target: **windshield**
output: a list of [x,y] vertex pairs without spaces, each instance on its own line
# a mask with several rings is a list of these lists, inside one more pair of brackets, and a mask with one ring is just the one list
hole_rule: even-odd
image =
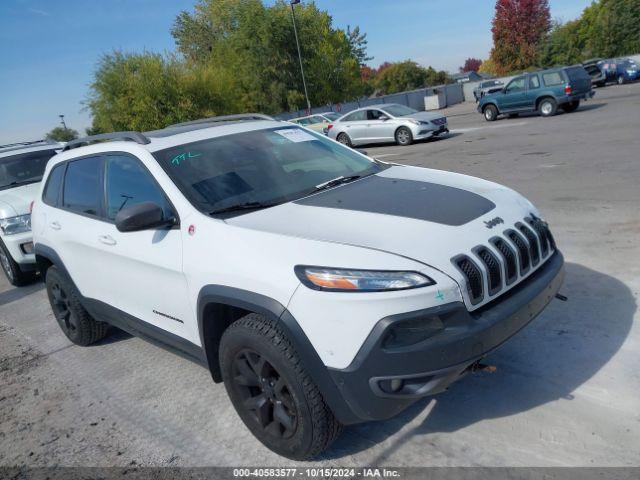
[[24,184],[33,183],[41,181],[46,165],[49,159],[56,154],[56,150],[50,149],[13,155],[0,158],[0,189],[5,189]]
[[408,107],[401,105],[389,105],[383,107],[382,110],[394,117],[400,117],[414,114],[419,112],[418,111]]
[[502,82],[501,82],[493,80],[485,82],[482,84],[482,88],[492,87],[495,86],[502,85]]
[[331,121],[336,121],[342,115],[335,113],[326,113],[322,115],[324,116],[324,117]]
[[384,167],[348,148],[335,143],[318,134],[295,127],[280,128],[254,131],[224,136],[162,150],[154,153],[155,158],[184,194],[199,210],[208,213],[244,204],[257,204],[268,206],[297,199],[313,193],[319,185],[341,177],[364,176],[380,172]]

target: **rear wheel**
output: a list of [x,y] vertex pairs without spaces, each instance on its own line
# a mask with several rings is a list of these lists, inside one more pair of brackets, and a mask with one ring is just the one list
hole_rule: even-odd
[[337,136],[336,140],[340,143],[346,146],[351,147],[352,147],[352,143],[350,138],[349,137],[346,133],[341,133]]
[[554,115],[557,111],[557,102],[552,98],[543,98],[540,102],[538,108],[540,114],[544,117],[549,117]]
[[570,113],[575,111],[579,108],[580,104],[580,100],[576,100],[562,105],[562,109],[567,113]]
[[487,121],[491,122],[496,120],[498,115],[498,111],[496,107],[494,105],[490,104],[486,106],[485,106],[483,110],[483,113],[486,120]]
[[296,352],[282,328],[258,314],[249,314],[233,324],[225,331],[221,340],[220,355],[222,374],[227,392],[238,414],[248,428],[266,447],[279,454],[292,459],[301,460],[312,458],[326,449],[339,435],[341,426],[325,403],[319,390],[303,368]]
[[72,283],[66,279],[56,267],[52,266],[46,271],[45,280],[48,296],[55,318],[63,332],[72,343],[82,346],[87,346],[105,337],[108,330],[108,324],[94,320],[80,302],[78,293]]
[[14,286],[22,286],[29,283],[35,279],[35,271],[24,272],[18,263],[13,258],[0,239],[0,264],[10,284]]
[[410,129],[406,127],[399,127],[395,134],[395,139],[397,144],[401,146],[407,146],[413,144],[413,137],[412,133]]

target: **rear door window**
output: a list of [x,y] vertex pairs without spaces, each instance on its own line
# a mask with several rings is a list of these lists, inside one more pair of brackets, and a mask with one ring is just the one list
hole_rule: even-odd
[[554,72],[550,73],[546,73],[542,75],[544,84],[547,86],[552,86],[561,85],[565,83],[565,82],[560,72]]
[[67,171],[65,176],[63,192],[63,205],[65,208],[78,213],[96,216],[100,215],[101,209],[101,198],[103,191],[100,179],[101,179],[102,157],[91,157],[73,161],[68,164]]
[[540,83],[538,75],[531,75],[529,78],[529,89],[531,90],[536,89],[540,87]]
[[347,122],[354,121],[363,121],[367,119],[367,115],[365,110],[361,110],[361,111],[354,112],[348,115],[343,121]]
[[54,207],[58,205],[59,196],[66,166],[66,164],[62,164],[54,167],[50,173],[42,197],[44,203]]

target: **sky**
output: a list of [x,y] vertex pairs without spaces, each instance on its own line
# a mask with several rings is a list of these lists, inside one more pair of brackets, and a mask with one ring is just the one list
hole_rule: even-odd
[[[0,0],[0,144],[43,138],[46,132],[59,124],[59,115],[64,113],[66,124],[82,133],[91,123],[90,113],[83,108],[95,67],[100,55],[114,50],[168,52],[175,50],[170,30],[176,15],[183,10],[192,11],[195,0]],[[467,57],[487,58],[492,44],[490,25],[496,3],[492,0],[316,0],[317,5],[331,14],[336,27],[358,26],[367,33],[372,67],[386,61],[414,60],[423,65],[455,72]],[[550,0],[552,17],[567,20],[576,19],[592,0]]]

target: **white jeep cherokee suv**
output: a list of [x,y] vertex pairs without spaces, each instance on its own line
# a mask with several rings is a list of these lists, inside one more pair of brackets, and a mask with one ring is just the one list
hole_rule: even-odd
[[30,206],[36,195],[48,161],[63,145],[42,141],[36,141],[0,146],[0,265],[10,283],[16,286],[23,285],[32,280],[36,271],[36,266],[31,235],[31,225]]
[[145,133],[125,132],[74,140],[47,166],[46,181],[33,209],[35,251],[57,322],[71,341],[84,346],[103,338],[110,324],[171,349],[209,368],[215,382],[223,382],[240,418],[261,442],[277,453],[296,460],[314,457],[338,436],[342,425],[389,418],[422,397],[441,391],[532,320],[557,293],[563,278],[563,259],[548,228],[532,204],[511,189],[483,180],[449,172],[380,163],[314,132],[254,114],[208,119]]

